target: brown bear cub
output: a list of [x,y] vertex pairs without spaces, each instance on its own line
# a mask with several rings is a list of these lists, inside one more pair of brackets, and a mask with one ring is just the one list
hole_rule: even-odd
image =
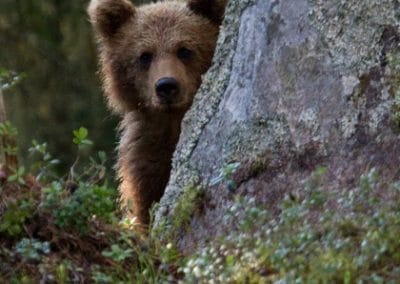
[[167,1],[136,7],[126,0],[92,0],[88,8],[88,13],[98,39],[100,50],[100,61],[105,92],[109,106],[124,117],[120,125],[121,135],[117,168],[120,181],[121,200],[124,206],[131,209],[139,224],[149,224],[149,210],[153,203],[159,201],[167,184],[171,168],[171,158],[179,137],[181,120],[188,109],[201,82],[201,76],[210,66],[218,34],[219,26],[223,16],[226,0],[209,0]]

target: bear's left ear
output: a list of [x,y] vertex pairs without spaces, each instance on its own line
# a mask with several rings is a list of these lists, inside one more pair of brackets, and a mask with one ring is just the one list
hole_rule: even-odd
[[188,2],[188,6],[190,10],[191,10],[196,14],[200,15],[210,20],[214,23],[218,25],[220,25],[222,22],[224,16],[225,8],[227,1],[228,0],[189,0]]

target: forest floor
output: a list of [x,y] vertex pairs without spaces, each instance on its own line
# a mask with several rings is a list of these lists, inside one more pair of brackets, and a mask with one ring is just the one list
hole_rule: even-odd
[[[274,214],[254,200],[239,195],[226,217],[235,219],[235,229],[220,238],[212,240],[189,255],[183,255],[178,248],[178,239],[190,226],[182,226],[178,234],[171,234],[165,229],[151,231],[135,226],[134,221],[123,217],[118,205],[118,191],[107,180],[106,156],[101,152],[94,157],[85,157],[80,153],[68,173],[60,176],[51,169],[58,161],[47,152],[46,145],[34,142],[30,152],[37,160],[28,167],[20,166],[14,171],[7,170],[4,165],[0,167],[0,283],[343,283],[400,283],[400,183],[382,181],[374,168],[360,177],[358,188],[346,190],[326,190],[321,187],[321,180],[325,174],[325,168],[317,168],[301,194],[288,196],[279,204],[279,214]],[[74,131],[74,141],[80,152],[91,143],[84,128]]]

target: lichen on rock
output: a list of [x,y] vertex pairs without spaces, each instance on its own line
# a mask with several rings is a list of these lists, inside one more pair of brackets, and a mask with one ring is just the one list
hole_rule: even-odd
[[379,59],[381,48],[381,36],[386,26],[395,26],[399,27],[400,16],[398,12],[399,6],[398,1],[388,0],[377,0],[361,1],[353,0],[339,1],[309,0],[310,6],[309,14],[312,20],[313,26],[320,31],[323,36],[322,40],[328,44],[330,54],[334,65],[341,70],[348,69],[352,69],[360,72],[364,72],[372,66],[379,64]]

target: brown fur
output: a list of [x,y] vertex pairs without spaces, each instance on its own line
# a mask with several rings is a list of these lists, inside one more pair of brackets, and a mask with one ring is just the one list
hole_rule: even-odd
[[[137,8],[126,0],[92,0],[88,8],[88,12],[99,41],[100,51],[100,63],[104,80],[104,88],[109,105],[114,111],[124,116],[120,127],[121,135],[117,168],[121,184],[120,188],[122,200],[125,205],[132,205],[133,213],[141,224],[147,224],[149,220],[149,209],[153,203],[159,201],[166,186],[171,168],[171,158],[180,134],[180,124],[183,116],[192,103],[193,97],[201,82],[201,76],[209,67],[214,50],[224,6],[226,1],[192,0],[188,2],[168,1],[147,5]],[[155,85],[160,78],[175,78],[179,85],[179,91],[167,104],[157,95]],[[179,57],[182,48],[191,52],[189,58]],[[149,64],[148,55],[152,55]]]

